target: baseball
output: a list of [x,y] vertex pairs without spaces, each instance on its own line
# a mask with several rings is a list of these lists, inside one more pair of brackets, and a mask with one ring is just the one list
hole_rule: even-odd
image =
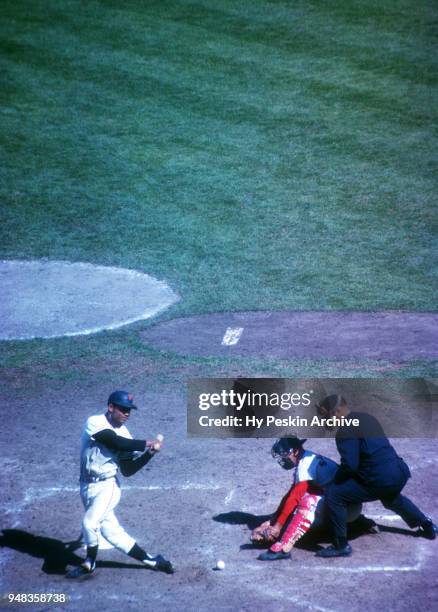
[[161,447],[164,437],[162,434],[157,434],[156,438],[157,442],[153,445],[153,449],[156,451],[158,451],[162,448]]
[[216,564],[216,569],[221,570],[223,570],[225,567],[225,562],[222,560],[218,560]]

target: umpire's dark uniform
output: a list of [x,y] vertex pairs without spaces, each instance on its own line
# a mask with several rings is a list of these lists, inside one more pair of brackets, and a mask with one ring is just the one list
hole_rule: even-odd
[[347,504],[380,500],[385,507],[396,513],[411,527],[418,526],[429,520],[411,501],[400,493],[411,475],[408,466],[397,454],[387,439],[379,422],[369,414],[357,412],[350,412],[348,417],[352,419],[357,418],[360,422],[360,427],[343,426],[338,429],[336,436],[336,443],[341,459],[341,466],[338,471],[334,482],[326,492],[326,501],[335,537],[338,541],[347,539]]

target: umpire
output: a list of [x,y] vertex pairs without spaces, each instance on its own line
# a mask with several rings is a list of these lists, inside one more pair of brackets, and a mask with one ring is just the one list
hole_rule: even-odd
[[397,454],[387,439],[379,422],[372,416],[366,413],[350,411],[344,398],[339,395],[330,395],[317,405],[320,416],[344,418],[348,415],[349,419],[359,419],[359,428],[344,424],[336,432],[336,445],[341,458],[341,465],[332,484],[326,492],[326,502],[330,520],[334,534],[334,544],[318,552],[316,556],[328,558],[351,555],[352,550],[347,540],[347,504],[380,500],[385,507],[399,515],[411,528],[419,527],[419,535],[431,540],[436,538],[437,528],[432,521],[419,510],[415,504],[400,493],[411,476],[408,466]]

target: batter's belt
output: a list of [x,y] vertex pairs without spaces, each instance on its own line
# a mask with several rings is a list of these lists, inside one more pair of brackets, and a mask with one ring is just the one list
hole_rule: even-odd
[[96,476],[88,475],[82,476],[81,475],[80,482],[89,483],[94,483],[104,481],[116,477],[116,474],[113,474],[109,475],[104,475]]

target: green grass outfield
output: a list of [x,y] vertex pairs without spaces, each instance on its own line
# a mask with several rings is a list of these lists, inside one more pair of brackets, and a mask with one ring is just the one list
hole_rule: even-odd
[[[270,1],[262,0],[138,1],[3,0],[0,9],[1,69],[1,258],[49,258],[130,267],[166,280],[183,298],[164,317],[230,310],[289,309],[384,309],[437,310],[437,146],[438,85],[436,45],[438,6],[431,1],[399,0]],[[121,331],[74,339],[0,343],[3,364],[16,367],[38,362],[46,374],[54,364],[123,355],[128,361],[135,356],[168,364],[180,372],[179,358],[158,356],[137,341],[138,325]],[[235,362],[233,367],[285,375],[346,374],[332,365]],[[218,361],[192,360],[213,375],[222,367]],[[431,364],[419,364],[399,373],[431,374]]]

